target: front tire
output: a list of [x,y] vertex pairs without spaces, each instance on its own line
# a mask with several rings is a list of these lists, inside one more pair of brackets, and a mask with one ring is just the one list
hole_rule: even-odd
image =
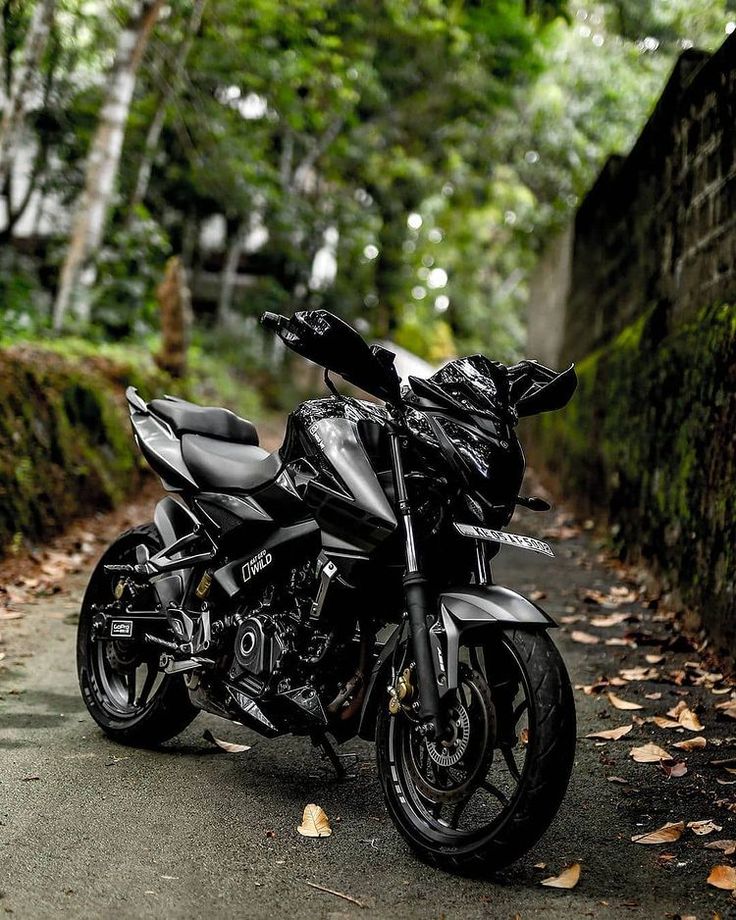
[[[89,714],[108,736],[120,743],[142,747],[154,747],[178,734],[193,721],[199,711],[192,704],[182,675],[166,675],[158,670],[159,651],[130,641],[92,639],[92,624],[96,606],[113,603],[115,583],[120,579],[105,573],[105,564],[128,564],[136,561],[135,548],[143,543],[153,555],[163,547],[154,524],[145,524],[125,532],[108,548],[94,569],[82,601],[77,636],[77,666],[80,689]],[[139,609],[154,608],[154,599],[143,594],[135,598]]]
[[482,645],[463,649],[459,673],[458,705],[454,710],[454,735],[445,745],[426,741],[407,709],[392,717],[385,704],[380,707],[376,735],[378,770],[389,814],[402,836],[423,859],[443,869],[470,873],[491,872],[506,866],[527,852],[551,824],[563,799],[574,760],[576,727],[573,695],[563,660],[546,631],[517,629],[501,631]]

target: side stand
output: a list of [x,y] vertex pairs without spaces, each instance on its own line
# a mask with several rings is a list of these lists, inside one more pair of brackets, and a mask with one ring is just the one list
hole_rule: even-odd
[[357,762],[357,754],[352,752],[342,754],[338,754],[326,734],[324,733],[312,733],[311,738],[314,747],[322,747],[322,759],[329,761],[336,772],[337,778],[341,780],[347,778],[349,774],[342,761],[344,761],[354,766]]

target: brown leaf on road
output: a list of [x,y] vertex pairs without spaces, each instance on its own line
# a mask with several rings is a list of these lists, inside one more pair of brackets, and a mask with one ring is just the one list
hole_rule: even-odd
[[251,749],[250,745],[246,745],[227,741],[216,738],[208,729],[203,734],[203,738],[223,750],[229,753],[242,753]]
[[675,761],[669,762],[659,761],[658,768],[669,778],[680,778],[688,773],[688,769],[686,763],[682,761]]
[[570,637],[574,642],[584,644],[597,644],[601,641],[598,637],[586,632],[578,630],[571,631]]
[[662,692],[652,692],[654,693],[645,694],[645,698],[651,700],[656,701],[661,700],[662,696]]
[[698,732],[703,730],[704,728],[697,715],[690,708],[685,708],[680,713],[678,720],[683,727],[690,731]]
[[736,851],[736,840],[728,839],[720,839],[718,840],[710,841],[704,844],[704,847],[708,849],[719,850],[723,852],[727,856],[733,855]]
[[629,756],[637,763],[657,763],[663,760],[672,760],[671,755],[664,749],[653,743],[648,743],[642,746],[632,748],[629,752]]
[[613,637],[605,640],[605,645],[610,646],[627,647],[632,648],[636,647],[636,643],[631,639],[626,638],[622,637]]
[[0,620],[14,620],[19,619],[24,617],[23,613],[13,611],[5,610],[0,610]]
[[622,623],[631,618],[631,615],[627,613],[614,613],[609,615],[593,617],[589,621],[592,626],[603,628],[609,628]]
[[547,593],[542,590],[533,590],[529,595],[529,599],[533,601],[537,601],[545,599],[547,597]]
[[634,835],[630,838],[634,843],[653,845],[657,844],[677,842],[685,831],[685,823],[681,821],[674,823],[667,823],[661,827],[655,830],[641,834]]
[[695,821],[688,822],[686,826],[698,836],[703,836],[708,835],[716,831],[720,831],[724,828],[714,823],[710,818],[705,820]]
[[651,718],[651,722],[657,725],[657,727],[664,729],[681,729],[682,727],[679,721],[662,716],[655,716]]
[[651,665],[655,665],[659,664],[664,660],[665,656],[660,654],[647,654],[644,659]]
[[610,692],[606,694],[609,701],[614,708],[621,710],[639,710],[643,709],[643,706],[639,704],[625,700]]
[[578,884],[581,872],[581,864],[576,862],[566,868],[557,876],[552,876],[541,881],[540,884],[544,886],[563,889],[572,889]]
[[706,738],[702,736],[696,736],[696,737],[683,740],[683,741],[675,743],[671,746],[682,750],[689,751],[705,748],[707,744]]
[[613,728],[590,733],[585,736],[587,738],[597,740],[617,740],[628,734],[633,729],[633,724],[629,724]]
[[328,837],[333,833],[327,815],[321,807],[315,804],[311,803],[305,806],[301,825],[297,827],[298,834],[308,837]]
[[732,891],[736,890],[736,869],[730,866],[724,865],[717,865],[712,868],[706,883],[720,889]]
[[660,673],[656,668],[639,666],[620,670],[620,676],[625,680],[633,682],[638,681],[654,681],[660,679]]
[[728,718],[736,720],[736,701],[730,701],[727,705],[717,704],[715,708],[720,711],[722,715],[726,716]]
[[563,624],[567,625],[571,625],[579,622],[585,620],[585,617],[580,615],[564,615],[559,618],[559,621]]

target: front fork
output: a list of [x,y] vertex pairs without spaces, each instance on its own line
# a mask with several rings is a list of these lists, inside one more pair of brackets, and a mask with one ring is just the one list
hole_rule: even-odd
[[410,506],[404,476],[399,431],[393,428],[389,434],[394,483],[399,513],[402,520],[405,541],[406,573],[403,580],[405,599],[419,688],[419,717],[428,728],[428,733],[435,738],[443,737],[447,729],[446,712],[441,705],[438,684],[447,680],[440,660],[435,667],[428,625],[436,605],[420,568],[417,553]]

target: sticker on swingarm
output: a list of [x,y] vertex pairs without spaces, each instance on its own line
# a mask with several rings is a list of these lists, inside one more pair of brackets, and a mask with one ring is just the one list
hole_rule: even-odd
[[461,535],[469,537],[498,543],[532,551],[554,557],[554,553],[549,544],[535,538],[525,535],[499,531],[472,525],[454,523],[455,528]]
[[129,619],[119,619],[110,621],[110,636],[113,638],[132,638],[133,632],[133,621]]

